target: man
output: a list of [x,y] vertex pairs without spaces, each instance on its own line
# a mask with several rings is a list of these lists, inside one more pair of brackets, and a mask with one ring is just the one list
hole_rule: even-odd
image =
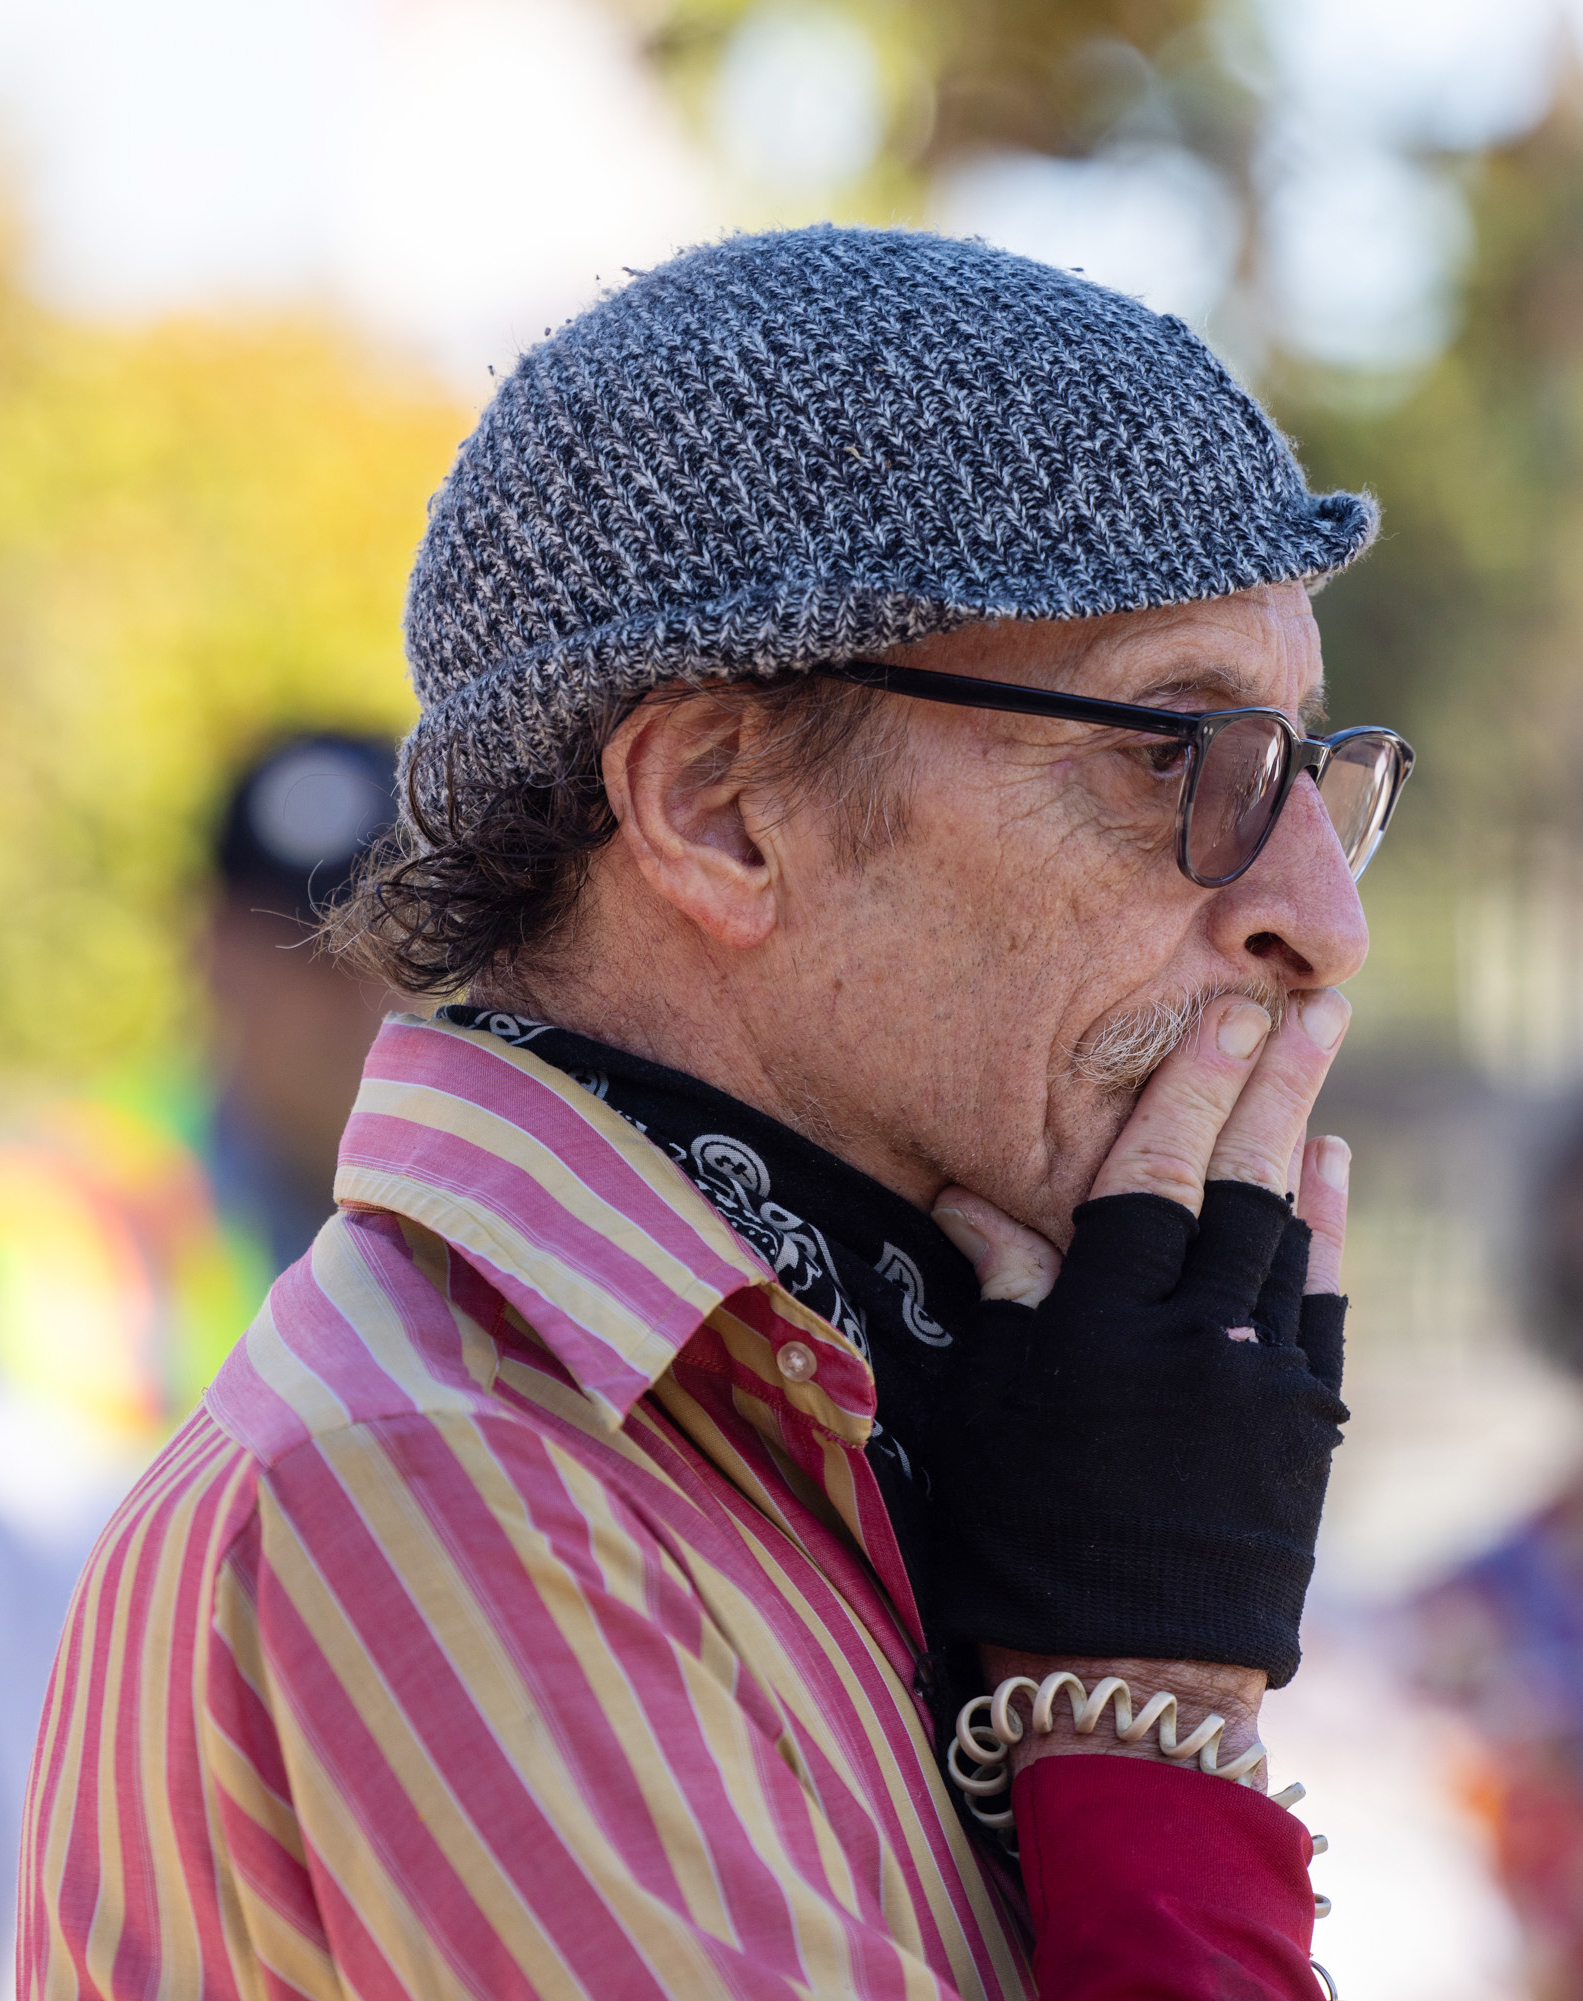
[[[1338,1403],[1346,1148],[1303,1129],[1349,1012],[1336,992],[1366,949],[1353,878],[1382,832],[1411,755],[1386,731],[1306,744],[1321,677],[1306,588],[1359,554],[1375,530],[1369,502],[1312,495],[1270,424],[1185,327],[1077,279],[972,243],[828,228],[723,243],[639,278],[522,359],[438,496],[411,589],[407,638],[423,714],[404,755],[407,838],[342,917],[338,934],[410,991],[470,992],[469,1003],[383,1029],[342,1147],[338,1210],[89,1565],[62,1655],[34,1772],[20,1991],[421,1995],[1293,1995],[1312,1993],[1307,1831],[1260,1788],[1259,1695],[1290,1674]],[[1024,1666],[1063,1706],[972,1712],[942,1774],[956,1710]],[[1001,1767],[1018,1728],[1014,1860]]]

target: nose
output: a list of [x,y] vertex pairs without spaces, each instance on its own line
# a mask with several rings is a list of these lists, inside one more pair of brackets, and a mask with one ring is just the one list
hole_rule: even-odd
[[1368,950],[1368,930],[1357,889],[1312,775],[1305,772],[1298,780],[1262,853],[1244,876],[1211,899],[1210,922],[1216,948],[1247,973],[1297,988],[1340,984],[1361,969]]

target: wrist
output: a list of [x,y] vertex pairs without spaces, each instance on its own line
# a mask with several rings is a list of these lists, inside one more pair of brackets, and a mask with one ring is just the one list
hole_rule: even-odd
[[[1177,1697],[1177,1734],[1184,1739],[1211,1713],[1222,1717],[1225,1727],[1220,1740],[1220,1762],[1227,1763],[1257,1741],[1259,1713],[1267,1679],[1261,1670],[1199,1662],[1128,1658],[1053,1657],[989,1646],[980,1649],[980,1659],[991,1690],[1012,1676],[1024,1676],[1036,1682],[1057,1671],[1073,1672],[1088,1688],[1113,1675],[1128,1683],[1138,1708],[1159,1690],[1167,1690]],[[1076,1732],[1068,1706],[1057,1703],[1053,1712],[1054,1727],[1047,1733],[1025,1732],[1009,1754],[1013,1776],[1046,1756],[1111,1755],[1166,1762],[1153,1734],[1133,1746],[1120,1743],[1112,1726],[1104,1721],[1088,1735]],[[1250,1781],[1257,1790],[1266,1790],[1266,1769],[1261,1765]]]

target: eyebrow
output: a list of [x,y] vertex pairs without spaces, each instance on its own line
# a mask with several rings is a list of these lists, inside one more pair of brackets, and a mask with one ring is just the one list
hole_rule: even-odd
[[[1138,693],[1125,698],[1146,706],[1172,708],[1183,696],[1208,695],[1228,707],[1271,706],[1257,699],[1259,691],[1250,685],[1248,678],[1236,669],[1225,664],[1203,664],[1159,677]],[[1306,695],[1298,707],[1297,716],[1305,732],[1313,733],[1330,719],[1322,680]]]

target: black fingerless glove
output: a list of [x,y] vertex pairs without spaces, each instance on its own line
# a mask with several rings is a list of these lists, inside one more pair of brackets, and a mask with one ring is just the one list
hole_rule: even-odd
[[[1278,1195],[1242,1183],[1210,1183],[1200,1219],[1161,1197],[1125,1194],[1084,1204],[1055,1289],[1039,1308],[985,1301],[955,1343],[960,1358],[930,1462],[939,1566],[934,1611],[941,1638],[1080,1657],[1196,1660],[1264,1670],[1274,1688],[1289,1681],[1299,1662],[1298,1630],[1333,1450],[1348,1412],[1339,1398],[1345,1301],[1334,1295],[1303,1296],[1310,1233]],[[1228,1339],[1228,1329],[1253,1326],[1258,1341]]]

